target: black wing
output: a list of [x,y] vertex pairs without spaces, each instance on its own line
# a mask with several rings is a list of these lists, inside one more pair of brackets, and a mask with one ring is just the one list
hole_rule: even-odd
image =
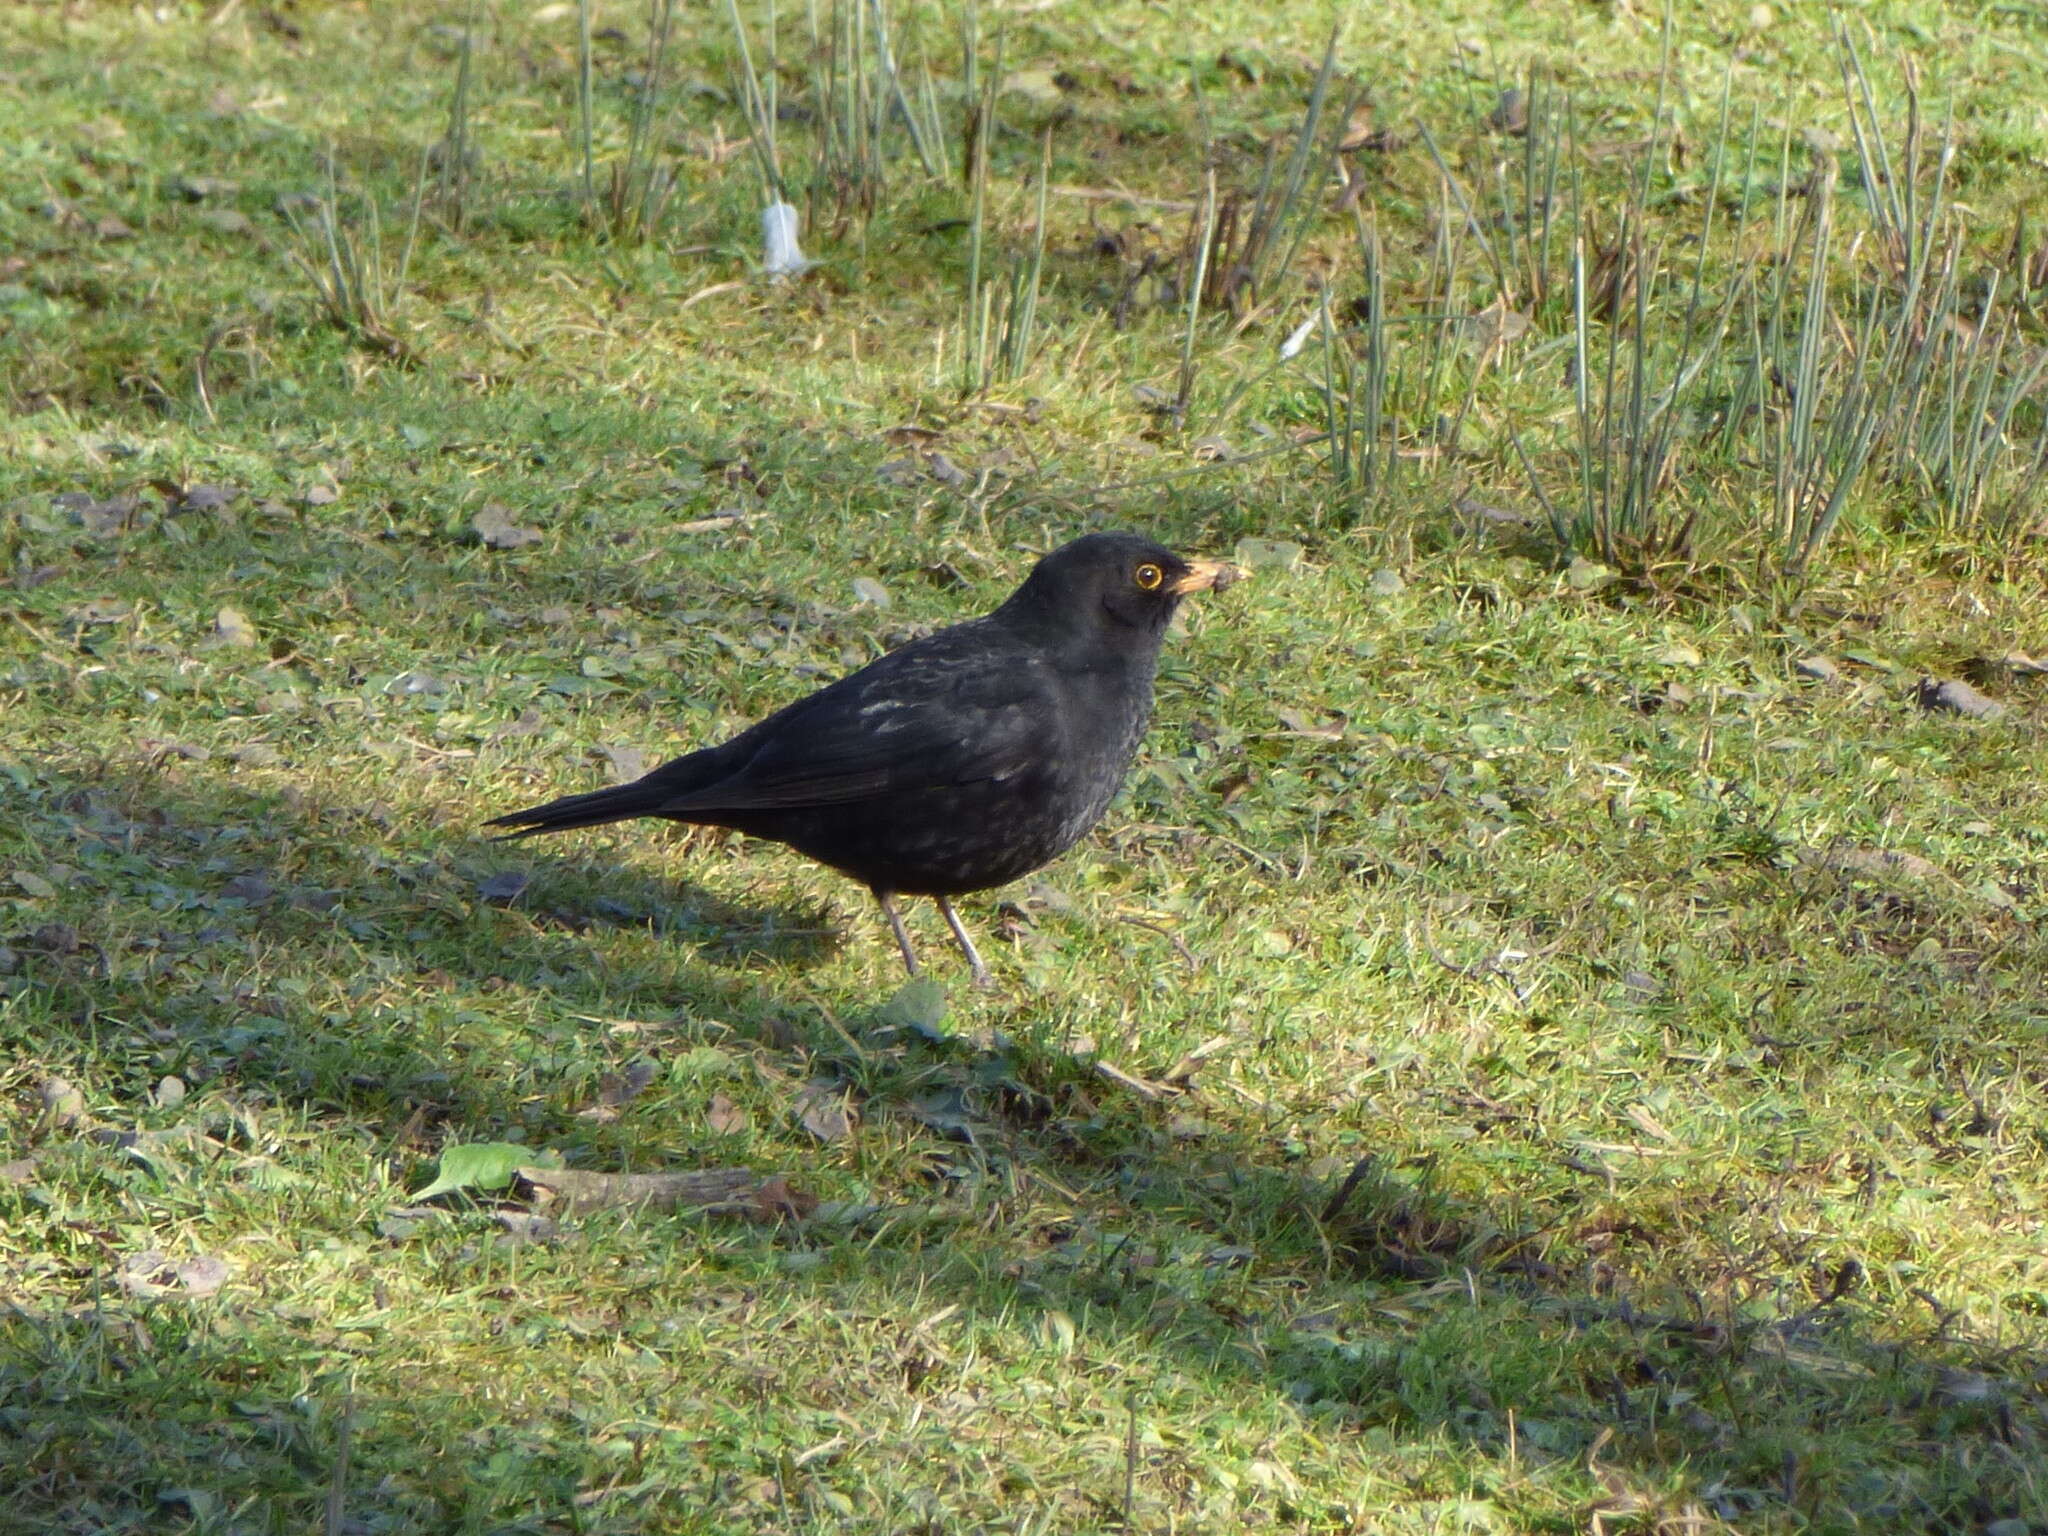
[[1046,739],[1060,727],[1058,701],[1043,663],[1005,648],[990,649],[970,624],[914,643],[768,718],[722,748],[736,763],[728,776],[664,802],[655,814],[689,817],[708,812],[778,809],[858,802],[889,794],[1006,778],[1024,771],[1058,749]]

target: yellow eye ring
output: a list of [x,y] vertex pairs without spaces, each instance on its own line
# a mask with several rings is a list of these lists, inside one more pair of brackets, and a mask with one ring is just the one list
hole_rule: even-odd
[[1159,565],[1152,563],[1138,565],[1134,573],[1134,582],[1139,589],[1148,592],[1156,591],[1164,584],[1165,573]]

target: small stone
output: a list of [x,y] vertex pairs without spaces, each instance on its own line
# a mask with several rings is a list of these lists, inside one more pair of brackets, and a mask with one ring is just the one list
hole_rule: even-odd
[[1567,584],[1575,591],[1588,592],[1598,589],[1611,581],[1615,573],[1603,564],[1580,557],[1575,557],[1566,571]]
[[1407,586],[1405,580],[1398,571],[1390,567],[1382,567],[1375,570],[1370,579],[1370,585],[1373,592],[1382,596],[1396,596],[1403,592]]
[[180,178],[174,185],[174,190],[178,196],[188,201],[197,203],[212,199],[232,197],[240,191],[239,183],[220,177],[199,175]]
[[231,208],[209,208],[200,210],[196,216],[198,220],[220,234],[232,236],[253,234],[254,226],[251,220],[239,210]]
[[46,1122],[54,1128],[67,1128],[85,1119],[85,1102],[81,1091],[67,1080],[59,1077],[53,1077],[43,1082],[40,1089]]
[[185,488],[178,500],[177,507],[179,511],[198,512],[217,511],[227,506],[241,494],[240,490],[233,487],[210,484],[198,484]]
[[260,637],[253,623],[239,610],[230,606],[223,606],[218,611],[215,622],[215,632],[218,638],[228,645],[242,647],[254,647],[260,644]]
[[1977,719],[1997,719],[2005,713],[2005,707],[1964,682],[1954,680],[1940,681],[1923,675],[1916,688],[1916,701],[1922,710],[1951,712]]
[[1235,563],[1252,571],[1267,570],[1290,574],[1300,568],[1306,553],[1303,545],[1290,541],[1248,538],[1239,540],[1235,550]]
[[214,1295],[229,1277],[230,1269],[226,1261],[211,1255],[202,1255],[177,1263],[173,1271],[177,1280],[188,1294],[201,1297]]

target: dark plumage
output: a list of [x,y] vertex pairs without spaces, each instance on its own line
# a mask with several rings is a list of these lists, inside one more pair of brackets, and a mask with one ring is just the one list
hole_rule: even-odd
[[519,828],[518,836],[651,817],[722,827],[784,843],[872,888],[890,923],[910,973],[918,966],[893,899],[897,894],[934,896],[981,985],[989,976],[949,898],[1009,882],[1055,859],[1094,827],[1121,784],[1150,717],[1156,661],[1170,620],[1184,595],[1229,584],[1239,573],[1222,561],[1186,560],[1151,540],[1128,534],[1094,534],[1072,541],[1041,559],[1021,586],[995,612],[910,643],[765,719],[724,743],[680,757],[625,785],[568,797],[495,818],[487,825]]

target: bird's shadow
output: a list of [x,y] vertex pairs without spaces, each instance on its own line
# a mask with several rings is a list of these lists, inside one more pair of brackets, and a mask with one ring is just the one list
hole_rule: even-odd
[[[528,913],[542,929],[577,934],[595,930],[641,931],[687,945],[693,958],[717,967],[746,971],[764,961],[801,969],[829,958],[843,949],[852,929],[828,904],[789,902],[766,904],[741,902],[689,879],[667,879],[650,876],[610,851],[527,842],[495,855],[487,851],[473,856],[514,865],[525,878],[517,894],[504,904]],[[480,888],[480,899],[493,899]]]
[[[449,1071],[450,1032],[432,1020],[501,1012],[522,1015],[530,1029],[544,1017],[706,1014],[756,1023],[781,1017],[788,1004],[754,980],[763,967],[802,969],[831,957],[851,931],[851,916],[822,901],[759,904],[702,883],[656,877],[609,848],[513,844],[410,827],[380,809],[324,803],[291,786],[244,784],[201,766],[162,763],[33,770],[13,798],[31,845],[43,850],[64,879],[94,894],[89,908],[54,901],[0,941],[17,958],[4,984],[52,1020],[157,1019],[176,1041],[114,1038],[114,1059],[133,1057],[141,1074],[179,1071],[193,1084],[222,1075],[244,1091],[382,1119],[431,1101],[434,1119],[485,1127],[503,1123],[507,1097],[482,1077]],[[80,1069],[108,1033],[104,1023],[75,1040],[38,1041],[55,1072],[75,1053]]]
[[[1139,1371],[1239,1372],[1247,1383],[1296,1394],[1332,1424],[1379,1421],[1418,1441],[1449,1436],[1473,1455],[1512,1465],[1542,1423],[1557,1453],[1703,1485],[1718,1466],[1762,1520],[1843,1512],[1824,1499],[1801,1506],[1798,1471],[1759,1470],[1719,1451],[1720,1417],[1692,1432],[1659,1416],[1666,1401],[1732,1399],[1734,1375],[1875,1437],[1942,1433],[1992,1466],[2003,1445],[2039,1446],[2024,1413],[1941,1401],[1941,1371],[1970,1356],[1952,1342],[1883,1340],[1844,1293],[1775,1324],[1631,1307],[1627,1295],[1546,1266],[1534,1234],[1480,1201],[1437,1194],[1413,1172],[1362,1164],[1358,1178],[1308,1174],[1253,1128],[1177,1126],[1175,1102],[1094,1077],[1084,1063],[1028,1038],[1023,1045],[909,1041],[899,1082],[969,1081],[963,1140],[946,1103],[926,1102],[927,1166],[964,1187],[1021,1171],[1085,1193],[1057,1218],[977,1235],[1002,1250],[1005,1280],[978,1279],[948,1243],[887,1245],[880,1230],[852,1245],[897,1294],[1086,1322]],[[520,1124],[548,1139],[573,1124],[566,1090],[533,1122],[494,1058],[468,1068],[437,1044],[438,1008],[521,1016],[519,1050],[569,1074],[617,1063],[600,1021],[690,1011],[798,1044],[812,1071],[839,1049],[876,1054],[876,1042],[828,1031],[750,974],[751,956],[797,965],[829,948],[837,928],[813,908],[752,906],[696,884],[673,885],[591,852],[444,842],[341,808],[199,772],[34,773],[21,803],[32,838],[95,891],[90,915],[0,935],[23,959],[5,987],[43,1034],[9,1042],[57,1070],[91,1059],[97,1093],[145,1093],[168,1066],[218,1074],[238,1094],[296,1102],[328,1122],[400,1137],[424,1105],[467,1136]],[[116,1418],[195,1425],[146,1453],[168,1487],[193,1485],[226,1443],[198,1389],[275,1402],[263,1412],[290,1417],[305,1390],[300,1324],[244,1305],[237,1336],[193,1328],[174,1373],[108,1376],[109,1341],[137,1353],[115,1313],[52,1316],[39,1323],[22,1381],[90,1381]],[[276,998],[259,962],[280,945],[299,974],[334,978],[334,997]],[[364,1455],[391,1464],[390,1437],[416,1408],[363,1399]],[[434,1421],[467,1426],[483,1411],[454,1392],[421,1397]],[[1486,1300],[1485,1347],[1430,1297]],[[1968,1479],[1958,1473],[1922,1512],[1936,1522],[1963,1512]],[[1196,1257],[1182,1264],[1118,1232],[1176,1233]],[[484,1481],[441,1457],[440,1486],[487,1503]],[[264,1045],[248,1021],[273,1005],[296,1038]],[[777,1269],[777,1245],[814,1239],[762,1234],[763,1262],[784,1287],[811,1283]],[[1816,1376],[1793,1356],[1821,1347],[1856,1367]],[[1267,1265],[1293,1276],[1293,1294],[1234,1282]],[[2005,1381],[2024,1382],[2038,1361],[2018,1354],[1996,1362]],[[893,1116],[890,1080],[877,1079],[869,1116]],[[1024,1038],[1037,1005],[997,1011]],[[1567,1362],[1549,1377],[1526,1373],[1537,1353]],[[1412,1289],[1418,1321],[1387,1323]],[[688,1242],[689,1219],[650,1220]],[[548,1262],[573,1268],[589,1251],[570,1247]],[[429,1276],[427,1256],[387,1257]],[[333,1429],[307,1430],[327,1455]],[[160,1344],[177,1326],[152,1315]]]

